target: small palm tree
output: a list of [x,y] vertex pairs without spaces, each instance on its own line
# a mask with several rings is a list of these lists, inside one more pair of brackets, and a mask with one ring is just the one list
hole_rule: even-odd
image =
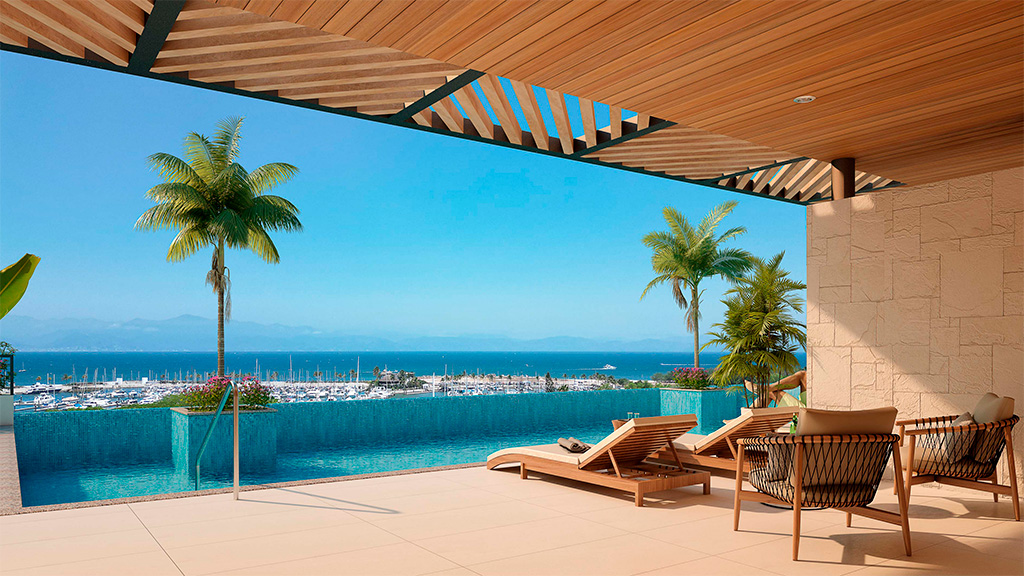
[[180,262],[203,248],[213,247],[212,264],[205,280],[218,296],[218,376],[224,376],[224,322],[230,319],[230,272],[225,263],[225,248],[249,249],[268,263],[279,263],[279,253],[269,235],[270,231],[297,231],[302,229],[297,208],[284,198],[266,193],[298,172],[297,167],[284,163],[269,163],[249,173],[238,163],[242,118],[231,118],[220,122],[212,139],[193,131],[184,138],[185,160],[166,153],[153,154],[147,161],[165,180],[151,189],[145,195],[157,204],[145,212],[134,225],[141,230],[177,229],[178,233],[167,251],[167,261]]
[[736,201],[729,201],[714,208],[695,229],[684,216],[669,206],[662,211],[670,230],[650,233],[644,236],[643,243],[653,251],[651,262],[653,270],[657,275],[645,288],[640,298],[644,298],[651,289],[666,282],[670,283],[676,304],[685,312],[687,330],[694,334],[694,366],[699,368],[700,335],[699,330],[701,292],[698,285],[705,278],[719,276],[731,281],[737,280],[750,268],[752,256],[746,251],[735,248],[723,248],[722,244],[746,232],[745,227],[735,227],[716,235],[718,225],[736,206]]
[[797,293],[806,289],[806,284],[790,279],[781,266],[784,252],[767,261],[755,259],[753,268],[749,274],[739,279],[735,287],[726,292],[724,321],[713,325],[712,339],[704,346],[718,346],[730,351],[721,358],[712,375],[719,384],[729,384],[739,380],[745,395],[748,389],[741,383],[747,379],[753,381],[756,398],[747,397],[747,406],[768,407],[770,381],[773,375],[791,373],[801,368],[795,353],[799,348],[806,348],[805,326],[794,317],[792,313],[803,313],[804,299]]

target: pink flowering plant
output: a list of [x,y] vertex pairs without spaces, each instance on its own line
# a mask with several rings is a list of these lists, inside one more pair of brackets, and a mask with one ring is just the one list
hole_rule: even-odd
[[679,388],[696,389],[703,389],[711,387],[712,383],[708,372],[701,368],[680,367],[675,369],[669,373],[671,379]]
[[[204,383],[189,387],[184,391],[185,404],[196,410],[211,411],[217,409],[225,391],[232,383],[231,378],[224,376],[213,376]],[[246,376],[238,383],[240,399],[240,407],[247,408],[263,408],[273,402],[270,387],[260,382],[256,377]],[[233,408],[233,395],[229,395],[225,408]]]

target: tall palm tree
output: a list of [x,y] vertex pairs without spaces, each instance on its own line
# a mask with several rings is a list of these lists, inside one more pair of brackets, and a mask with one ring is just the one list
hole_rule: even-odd
[[[756,258],[752,270],[737,282],[735,287],[726,292],[726,311],[723,321],[713,325],[712,339],[704,346],[720,346],[730,351],[721,358],[712,376],[722,385],[748,379],[753,381],[756,398],[748,398],[748,406],[767,407],[769,400],[769,384],[773,374],[788,374],[800,369],[800,364],[795,355],[799,348],[806,348],[805,326],[796,319],[792,313],[803,313],[804,300],[798,293],[806,288],[806,284],[789,278],[789,273],[781,268],[784,252],[767,261]],[[744,394],[748,392],[744,384]]]
[[270,231],[297,231],[302,229],[297,208],[283,197],[267,194],[270,190],[294,176],[299,171],[295,166],[284,163],[269,163],[249,173],[238,163],[242,118],[230,118],[219,122],[212,138],[191,131],[184,139],[184,159],[165,153],[157,153],[148,158],[150,166],[159,172],[164,181],[147,191],[146,196],[157,204],[142,214],[134,227],[144,230],[177,229],[178,233],[167,251],[167,261],[179,262],[205,248],[213,247],[211,267],[205,279],[217,295],[218,305],[218,376],[224,376],[224,322],[230,319],[230,271],[225,264],[225,248],[248,249],[268,263],[279,263],[279,253],[269,235]]
[[699,329],[701,292],[698,284],[707,277],[720,276],[730,281],[736,281],[750,268],[752,257],[748,252],[737,248],[728,248],[721,246],[727,241],[737,237],[747,230],[743,227],[733,227],[718,235],[716,230],[721,222],[736,206],[736,201],[728,201],[712,209],[695,229],[687,218],[671,207],[664,208],[663,215],[670,231],[652,232],[644,236],[643,243],[653,251],[651,262],[653,270],[657,275],[645,288],[640,297],[641,301],[652,288],[664,283],[670,283],[676,304],[685,312],[687,330],[694,334],[694,366],[699,367],[700,336]]

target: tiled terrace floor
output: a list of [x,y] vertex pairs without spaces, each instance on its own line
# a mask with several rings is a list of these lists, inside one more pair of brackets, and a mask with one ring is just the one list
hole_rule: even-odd
[[[1009,501],[993,503],[990,496],[917,486],[911,508],[914,557],[905,557],[897,527],[855,516],[853,527],[846,529],[842,512],[814,511],[804,513],[800,563],[790,561],[791,513],[745,502],[740,533],[731,531],[733,480],[715,477],[711,496],[701,496],[699,486],[654,495],[643,509],[634,507],[630,496],[551,479],[520,480],[517,472],[469,468],[417,474],[248,492],[236,503],[226,494],[0,517],[0,572],[7,574],[319,574],[495,574],[724,574],[761,575],[1021,574],[1024,570],[1024,523],[1013,522]],[[876,502],[894,509],[891,490],[881,489]]]

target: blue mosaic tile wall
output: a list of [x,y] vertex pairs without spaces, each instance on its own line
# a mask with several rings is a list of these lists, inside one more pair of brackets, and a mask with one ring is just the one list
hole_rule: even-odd
[[169,462],[171,456],[170,411],[166,409],[125,409],[69,412],[48,412],[16,415],[14,424],[19,465],[21,469],[45,469],[56,470],[95,465],[103,466],[122,462],[136,464],[159,463]]
[[630,411],[644,416],[660,415],[660,395],[657,389],[603,391],[432,398],[427,397],[366,401],[303,403],[275,405],[279,412],[278,448],[283,452],[300,451],[332,446],[400,442],[461,436],[479,436],[516,433],[540,429],[568,430],[609,423],[613,419],[626,417]]
[[[239,462],[241,474],[264,473],[275,469],[277,456],[277,433],[276,410],[255,412],[244,412],[240,414]],[[214,417],[212,414],[196,414],[188,415],[172,409],[170,426],[172,458],[176,472],[187,475],[193,480],[195,473],[195,460],[202,442]],[[232,414],[226,410],[220,417],[202,457],[200,474],[227,474],[233,470],[233,433]]]
[[690,433],[708,435],[723,425],[723,421],[739,416],[741,408],[745,406],[743,394],[731,394],[724,390],[684,390],[660,389],[660,405],[661,415],[694,414],[698,417],[698,425]]

